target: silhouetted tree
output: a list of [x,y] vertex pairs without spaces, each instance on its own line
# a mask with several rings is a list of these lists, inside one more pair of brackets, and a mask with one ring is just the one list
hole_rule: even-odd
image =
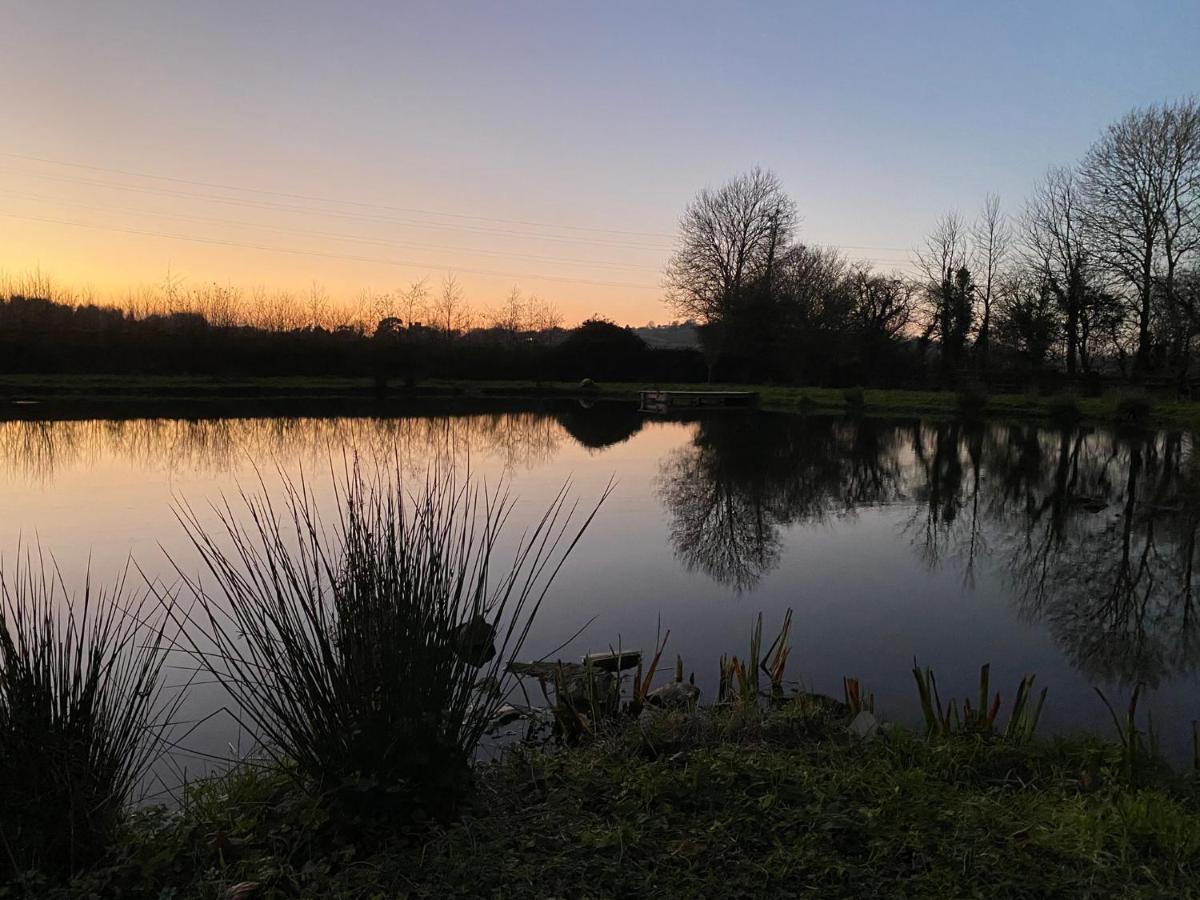
[[1200,247],[1200,106],[1190,98],[1176,102],[1133,110],[1111,125],[1089,152],[1082,166],[1082,189],[1087,200],[1085,221],[1089,242],[1100,260],[1130,288],[1137,326],[1136,374],[1145,374],[1151,367],[1155,298],[1161,294],[1168,306],[1174,303],[1175,277],[1180,262]]
[[926,300],[924,334],[926,338],[935,337],[939,340],[943,377],[949,380],[962,365],[967,339],[972,329],[975,287],[967,262],[968,256],[967,233],[958,215],[952,211],[943,216],[917,252],[915,262],[926,280],[925,293]]
[[796,220],[796,206],[783,190],[775,173],[756,168],[716,189],[705,188],[689,204],[680,222],[679,246],[666,267],[667,302],[682,316],[699,321],[711,370],[723,352],[727,320],[748,297],[752,284],[757,292],[770,288],[774,263],[783,249],[789,244]]
[[981,369],[987,371],[991,336],[993,300],[996,294],[1003,268],[1007,261],[1011,243],[1011,230],[1006,218],[1001,211],[999,196],[990,193],[986,198],[981,213],[971,230],[974,267],[979,274],[979,284],[978,297],[982,307],[974,346],[978,356]]
[[1000,343],[1016,351],[1034,373],[1040,373],[1046,365],[1051,348],[1058,342],[1061,332],[1061,323],[1056,296],[1046,278],[1034,273],[1020,273],[1007,278],[999,288],[996,329],[997,337]]
[[625,373],[640,371],[648,349],[644,341],[631,329],[619,326],[608,320],[600,317],[592,317],[570,332],[558,348],[561,369],[569,369],[576,378],[619,378]]

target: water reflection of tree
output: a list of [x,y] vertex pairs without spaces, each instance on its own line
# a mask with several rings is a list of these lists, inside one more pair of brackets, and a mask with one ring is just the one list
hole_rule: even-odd
[[1031,538],[1015,549],[1012,564],[1022,610],[1045,621],[1078,667],[1103,679],[1128,684],[1143,680],[1151,684],[1195,667],[1197,638],[1194,603],[1194,560],[1197,525],[1197,482],[1194,463],[1183,458],[1182,436],[1138,434],[1113,437],[1104,447],[1085,447],[1069,466],[1081,483],[1091,486],[1088,494],[1072,494],[1070,486],[1054,491],[1045,503],[1062,508],[1062,522],[1030,523]]
[[591,450],[599,450],[627,441],[641,430],[645,421],[644,414],[630,404],[602,403],[586,407],[580,404],[574,404],[555,412],[555,418],[567,433],[580,445]]
[[868,420],[861,422],[779,416],[729,414],[704,418],[697,425],[693,441],[667,455],[660,467],[657,490],[671,518],[671,539],[677,555],[690,570],[698,570],[739,591],[749,589],[778,564],[781,545],[780,529],[798,522],[819,522],[862,506],[889,501],[898,495],[899,472],[896,429]]
[[0,472],[12,479],[48,485],[60,471],[75,468],[91,468],[104,461],[117,461],[148,471],[199,474],[221,474],[248,464],[269,465],[272,460],[299,461],[311,467],[326,465],[350,448],[362,455],[395,458],[410,471],[423,473],[429,461],[447,463],[468,457],[496,459],[507,468],[538,466],[555,456],[567,434],[554,417],[533,411],[468,415],[431,415],[390,418],[324,418],[290,417],[188,419],[153,418],[104,420],[16,421],[0,422]]
[[918,472],[914,496],[922,500],[921,513],[911,523],[924,559],[932,565],[956,556],[969,579],[979,559],[991,556],[1009,572],[1020,612],[1046,624],[1075,666],[1095,678],[1129,685],[1141,680],[1153,684],[1194,668],[1197,660],[1194,556],[1200,504],[1200,483],[1189,443],[1180,433],[1115,433],[1072,428],[1045,429],[1028,426],[989,426],[983,432],[962,432],[956,423],[935,425],[917,447]]
[[1045,624],[1074,666],[1095,679],[1128,685],[1142,680],[1152,684],[1194,670],[1200,660],[1200,634],[1196,606],[1196,550],[1200,516],[1200,464],[1189,438],[1177,432],[1115,432],[1099,429],[948,421],[916,424],[760,415],[747,417],[708,416],[696,425],[692,441],[668,455],[661,464],[657,490],[668,512],[674,550],[683,564],[739,591],[749,589],[780,562],[783,529],[796,524],[818,524],[861,507],[903,499],[913,505],[906,529],[920,558],[930,567],[957,566],[969,586],[987,565],[1008,579],[1020,614]]

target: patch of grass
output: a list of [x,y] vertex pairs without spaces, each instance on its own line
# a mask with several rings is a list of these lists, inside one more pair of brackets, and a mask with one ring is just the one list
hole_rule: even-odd
[[902,729],[886,730],[867,740],[856,739],[827,707],[795,702],[760,711],[747,704],[732,704],[695,713],[663,710],[611,727],[578,749],[521,750],[480,771],[477,800],[462,819],[425,837],[370,849],[340,839],[321,807],[297,793],[290,779],[250,768],[194,789],[190,803],[176,816],[146,815],[135,819],[111,868],[75,886],[106,896],[118,882],[129,895],[150,895],[170,885],[186,896],[219,897],[234,883],[255,881],[258,896],[411,897],[813,896],[1194,897],[1200,869],[1200,816],[1195,784],[1179,778],[1135,787],[1124,779],[1120,749],[1088,740],[1012,742],[977,733],[955,734],[932,742]]
[[110,590],[93,590],[88,578],[79,595],[72,596],[56,566],[19,552],[12,572],[0,571],[0,880],[16,879],[34,868],[56,879],[89,867],[108,852],[135,789],[161,748],[160,741],[177,703],[160,703],[165,642],[158,605],[146,597],[130,599],[122,579]]
[[[137,401],[223,401],[245,405],[257,400],[286,400],[291,402],[356,399],[378,402],[376,386],[370,378],[290,376],[258,377],[51,375],[0,375],[0,398],[30,399],[71,404],[126,403],[138,409]],[[641,390],[757,390],[764,409],[809,413],[822,411],[839,412],[852,408],[846,389],[802,386],[727,384],[702,385],[635,382],[606,382],[592,390],[582,391],[578,382],[540,382],[516,380],[466,380],[426,379],[405,397],[476,399],[578,397],[585,392],[589,397],[636,401]],[[954,392],[901,389],[864,389],[862,411],[869,414],[961,415],[959,395]],[[995,417],[1044,417],[1064,408],[1060,399],[1025,393],[994,393],[986,398],[986,413]],[[1200,428],[1200,402],[1163,396],[1152,401],[1148,422]],[[1095,384],[1085,385],[1085,395],[1077,398],[1080,417],[1097,421],[1118,420],[1125,392],[1100,393]]]
[[987,408],[989,401],[989,396],[985,387],[977,383],[972,383],[963,386],[958,392],[956,398],[958,409],[964,416],[977,416],[982,414]]
[[1138,392],[1128,392],[1117,395],[1113,409],[1113,418],[1121,424],[1134,425],[1148,424],[1154,410],[1154,404],[1146,394]]
[[1048,398],[1045,403],[1047,415],[1054,421],[1064,423],[1074,423],[1082,417],[1082,412],[1079,400],[1074,394],[1057,394]]

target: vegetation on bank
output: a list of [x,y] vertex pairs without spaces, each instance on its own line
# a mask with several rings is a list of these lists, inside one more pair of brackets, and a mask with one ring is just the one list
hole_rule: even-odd
[[103,403],[138,404],[145,401],[237,401],[254,400],[289,402],[355,400],[497,399],[558,397],[636,401],[641,390],[750,390],[759,393],[762,408],[785,412],[940,415],[972,414],[993,417],[1042,417],[1066,420],[1195,426],[1200,424],[1200,401],[1130,389],[1089,396],[1072,393],[991,393],[971,385],[957,391],[942,391],[723,384],[704,385],[651,382],[596,382],[585,386],[577,382],[510,380],[428,380],[409,388],[394,382],[382,388],[370,378],[283,376],[258,378],[191,376],[51,375],[0,375],[0,409],[12,413]]
[[795,702],[761,713],[736,704],[702,712],[654,711],[571,749],[526,749],[478,771],[473,801],[452,824],[409,828],[341,821],[322,798],[299,791],[288,774],[249,765],[192,787],[179,811],[145,810],[133,815],[107,863],[64,889],[38,883],[42,896],[189,897],[601,897],[628,896],[705,897],[813,896],[1200,897],[1200,801],[1195,780],[1147,766],[1129,777],[1119,747],[1090,740],[1017,742],[970,733],[930,739],[896,728],[862,739],[847,731],[844,714],[827,704]]

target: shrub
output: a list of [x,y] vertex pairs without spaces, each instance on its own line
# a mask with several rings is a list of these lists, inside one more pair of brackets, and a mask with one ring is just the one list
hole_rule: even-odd
[[985,388],[981,384],[966,384],[958,393],[957,400],[959,411],[966,415],[976,415],[982,413],[987,406],[989,398]]
[[167,619],[146,596],[127,603],[123,575],[114,588],[95,592],[86,578],[81,597],[71,597],[57,568],[18,558],[10,580],[0,568],[0,845],[0,879],[36,869],[51,877],[66,877],[98,861],[113,841],[133,792],[160,750],[163,733],[178,702],[159,704],[165,645],[161,623]]
[[[338,518],[327,530],[308,485],[284,479],[285,517],[277,517],[269,497],[244,495],[241,522],[226,504],[220,512],[221,526],[211,535],[187,506],[180,509],[180,518],[225,598],[208,593],[197,579],[189,579],[204,633],[191,638],[199,660],[226,688],[262,737],[266,752],[351,813],[383,814],[409,821],[450,814],[470,786],[471,758],[489,721],[506,698],[504,667],[519,651],[552,580],[600,506],[568,536],[574,512],[563,487],[538,522],[521,537],[511,562],[502,567],[493,556],[512,504],[502,487],[486,493],[471,482],[459,485],[453,474],[430,474],[417,492],[408,495],[399,472],[378,471],[368,479],[355,462],[335,485]],[[215,653],[202,653],[206,638],[215,643]]]
[[1078,400],[1073,394],[1058,394],[1049,399],[1046,404],[1047,413],[1053,420],[1063,422],[1073,422],[1081,418],[1081,411]]
[[1142,424],[1148,420],[1153,410],[1153,405],[1149,397],[1141,393],[1126,393],[1118,396],[1114,408],[1114,419],[1118,422],[1124,424]]

